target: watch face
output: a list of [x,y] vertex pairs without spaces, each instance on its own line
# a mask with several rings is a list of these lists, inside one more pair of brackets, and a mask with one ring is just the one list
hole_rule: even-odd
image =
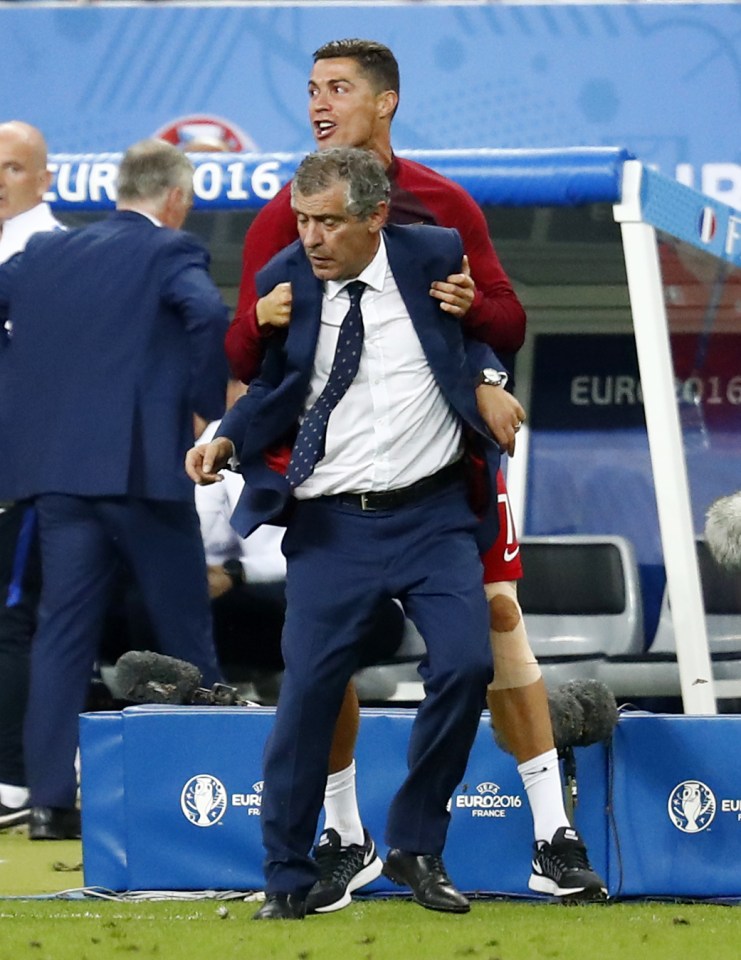
[[505,386],[508,379],[507,374],[493,368],[484,368],[481,372],[479,378],[479,383],[482,384],[497,386]]

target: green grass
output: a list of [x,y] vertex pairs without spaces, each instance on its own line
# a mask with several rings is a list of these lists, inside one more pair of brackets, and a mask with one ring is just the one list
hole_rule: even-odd
[[240,902],[146,903],[0,901],[0,960],[32,957],[45,960],[93,960],[129,956],[190,960],[199,957],[311,960],[440,960],[463,957],[497,960],[539,960],[543,958],[625,960],[676,960],[686,957],[738,960],[741,914],[734,908],[707,905],[621,904],[567,908],[559,905],[503,902],[475,902],[470,915],[453,917],[427,911],[406,901],[359,901],[339,913],[297,922],[251,923],[254,904]]
[[741,909],[720,905],[632,902],[567,907],[543,902],[475,901],[470,915],[452,916],[427,911],[404,899],[356,901],[346,910],[300,922],[251,923],[256,904],[242,900],[182,902],[2,899],[79,888],[82,884],[80,843],[29,842],[23,830],[0,833],[0,960],[114,960],[131,956],[159,960],[340,960],[448,960],[453,957],[480,960],[677,960],[688,957],[736,960],[741,956]]

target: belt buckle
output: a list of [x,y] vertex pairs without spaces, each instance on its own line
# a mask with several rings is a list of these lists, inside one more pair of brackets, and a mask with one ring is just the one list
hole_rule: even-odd
[[374,512],[378,509],[371,505],[369,501],[369,494],[365,493],[360,493],[360,500],[361,510],[365,512],[366,511]]

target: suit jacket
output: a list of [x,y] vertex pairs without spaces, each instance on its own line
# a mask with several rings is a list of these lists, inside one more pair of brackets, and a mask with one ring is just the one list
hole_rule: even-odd
[[[236,530],[244,537],[259,524],[279,517],[288,502],[290,488],[283,475],[309,386],[320,325],[323,283],[315,278],[299,241],[279,253],[255,278],[260,297],[280,282],[291,281],[293,295],[291,321],[285,336],[276,333],[269,341],[261,374],[223,420],[218,434],[234,440],[246,486],[231,520]],[[466,342],[459,322],[442,311],[429,293],[430,283],[460,271],[463,249],[458,231],[437,226],[387,226],[384,231],[390,267],[439,387],[465,426],[469,459],[475,457],[481,470],[488,468],[489,479],[478,486],[490,495],[501,453],[476,408],[472,366],[466,348],[476,352],[473,367],[477,369],[497,363],[488,347]],[[496,533],[496,496],[487,495],[485,504],[477,503],[482,519],[482,544]]]
[[183,469],[184,457],[193,440],[193,411],[210,420],[223,414],[227,371],[222,342],[228,322],[228,312],[208,273],[208,254],[198,241],[183,232],[155,226],[146,216],[119,210],[106,219],[79,230],[36,235],[23,253],[0,267],[0,327],[7,317],[12,321],[12,337],[0,351],[8,408],[0,445],[6,462],[0,471],[0,498],[20,499],[51,492],[88,496],[130,495],[163,500],[193,500],[193,488]]

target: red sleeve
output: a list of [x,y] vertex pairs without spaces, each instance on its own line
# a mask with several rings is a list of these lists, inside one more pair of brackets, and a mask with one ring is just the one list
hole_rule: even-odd
[[[494,351],[515,353],[522,346],[525,336],[526,314],[499,260],[491,241],[486,221],[479,207],[466,192],[465,197],[468,202],[463,221],[458,227],[476,286],[476,292],[473,303],[463,320],[464,329],[472,336],[487,343]],[[464,212],[461,204],[457,204],[457,210]]]
[[486,220],[479,206],[461,186],[429,169],[408,160],[397,160],[396,184],[402,190],[414,195],[430,211],[437,225],[456,228],[460,233],[476,287],[474,302],[463,320],[464,329],[472,337],[486,343],[496,352],[515,353],[524,343],[526,318],[525,312],[501,264],[492,244]]
[[232,374],[247,384],[257,375],[261,364],[265,338],[270,335],[262,333],[257,321],[256,310],[257,295],[255,285],[255,275],[273,256],[297,238],[296,218],[290,207],[290,185],[286,185],[256,216],[245,236],[242,271],[238,300],[234,317],[226,333],[225,348]]

